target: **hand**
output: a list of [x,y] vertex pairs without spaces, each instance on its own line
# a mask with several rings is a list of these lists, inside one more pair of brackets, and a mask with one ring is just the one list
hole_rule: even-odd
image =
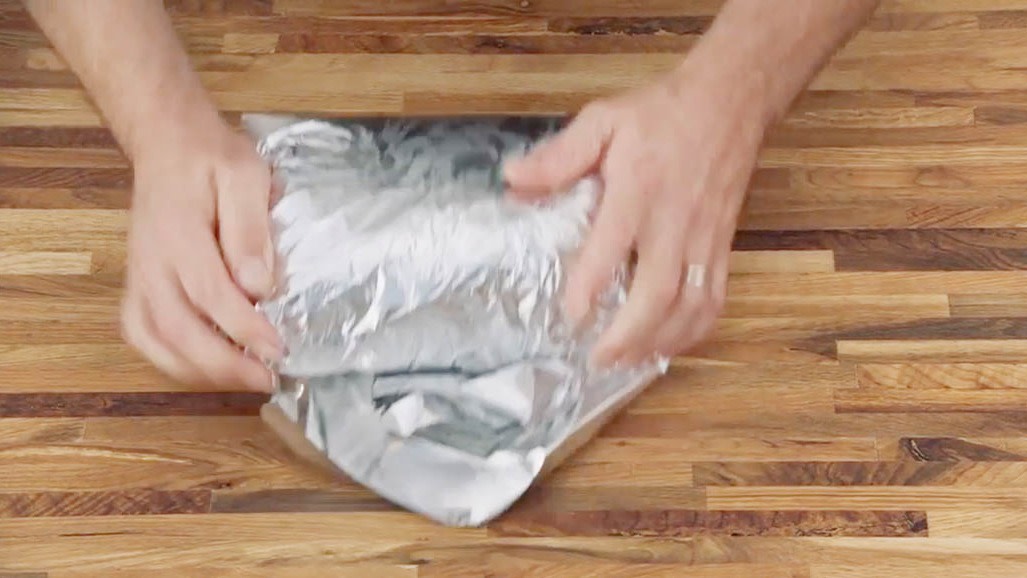
[[762,110],[752,98],[732,89],[732,83],[682,69],[662,80],[639,90],[587,105],[566,129],[505,168],[511,193],[525,199],[564,190],[581,177],[598,171],[605,190],[588,237],[567,279],[564,308],[575,324],[586,317],[597,294],[611,281],[614,270],[637,252],[637,262],[627,301],[597,344],[594,361],[603,366],[613,363],[635,364],[654,353],[675,355],[693,346],[712,330],[725,302],[730,249],[740,211],[764,133]]
[[270,390],[270,375],[262,361],[244,353],[237,344],[266,359],[278,359],[283,347],[274,328],[253,308],[253,301],[272,290],[273,252],[269,231],[270,168],[256,152],[253,143],[218,120],[169,131],[154,131],[161,142],[146,143],[135,155],[135,188],[130,228],[126,290],[122,310],[122,327],[126,340],[163,371],[184,382],[228,386],[241,385],[260,391]]

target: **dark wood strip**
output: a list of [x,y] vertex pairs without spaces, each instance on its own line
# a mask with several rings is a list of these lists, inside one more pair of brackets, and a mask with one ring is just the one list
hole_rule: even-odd
[[625,413],[614,420],[599,435],[608,438],[643,438],[667,440],[686,438],[691,443],[709,436],[742,437],[773,440],[787,434],[792,439],[828,439],[873,436],[889,436],[896,438],[903,436],[934,437],[957,436],[992,437],[1027,437],[1027,410],[985,413],[961,412],[957,409],[934,413],[869,413],[858,415],[783,412],[768,406],[764,411],[742,416],[719,416],[718,412],[694,413],[685,418],[679,413]]
[[705,495],[704,490],[688,486],[608,487],[568,487],[539,485],[530,489],[515,506],[518,511],[565,511],[630,509],[645,510],[670,509],[702,509],[705,505]]
[[638,35],[652,35],[660,33],[682,35],[699,35],[705,33],[713,21],[713,15],[703,16],[653,17],[563,18],[550,19],[548,27],[551,32],[555,32],[582,35],[611,35],[615,34]]
[[0,187],[67,188],[87,188],[130,189],[132,182],[131,170],[125,168],[57,168],[35,167],[0,167]]
[[899,439],[899,447],[903,457],[922,462],[943,462],[962,461],[985,462],[1010,462],[1027,461],[1027,455],[1018,454],[985,445],[956,438],[939,437],[935,438],[923,438],[914,437]]
[[47,209],[128,209],[130,205],[131,191],[127,189],[85,188],[63,189],[33,188],[0,188],[0,208]]
[[141,489],[98,492],[46,492],[24,493],[0,493],[0,518],[145,515],[184,514],[207,513],[210,509],[211,492],[207,490],[158,491]]
[[420,54],[597,54],[620,53],[684,53],[695,43],[694,37],[668,35],[656,37],[630,36],[621,35],[613,36],[534,35],[526,34],[496,35],[477,34],[421,36],[402,34],[347,34],[298,32],[280,35],[275,51],[279,53],[343,53]]
[[963,460],[929,461],[902,460],[885,462],[739,462],[699,463],[692,465],[695,484],[700,487],[713,486],[733,486],[787,487],[826,486],[846,487],[857,486],[906,486],[1001,485],[1013,487],[1023,487],[1027,467],[1022,460],[1011,463],[1000,462],[978,463]]
[[489,525],[490,532],[499,536],[524,537],[569,536],[692,537],[699,536],[766,537],[926,537],[929,529],[925,512],[847,511],[766,511],[628,510],[555,512],[537,511],[524,516],[515,510]]
[[265,16],[273,13],[273,0],[164,0],[165,8],[172,14],[215,16]]
[[887,230],[770,231],[740,231],[735,240],[735,248],[742,250],[789,250],[828,249],[835,252],[835,269],[842,271],[1021,270],[1027,267],[1027,229],[954,229],[900,230]]
[[980,28],[979,15],[975,13],[944,12],[938,13],[891,13],[882,11],[874,16],[867,25],[865,29],[876,31],[907,31],[976,30]]
[[47,573],[39,572],[17,573],[12,573],[0,571],[0,578],[48,578],[49,575]]
[[5,127],[0,129],[0,146],[74,148],[119,148],[110,131],[104,128],[54,127]]
[[243,493],[234,491],[230,492],[214,491],[211,511],[217,513],[257,513],[280,512],[359,512],[400,510],[400,508],[360,487],[356,486],[350,489],[336,490],[278,489]]
[[946,413],[1018,414],[1027,411],[1027,390],[870,390],[854,389],[852,390],[836,390],[835,395],[835,412],[840,413],[871,413],[890,414],[913,413]]
[[155,393],[95,393],[0,393],[0,417],[114,417],[143,416],[203,416],[258,415],[260,406],[268,399],[266,395],[255,393],[216,392],[186,393],[159,392]]
[[1027,123],[1027,109],[1019,107],[1015,107],[996,105],[986,106],[975,107],[974,112],[974,116],[975,124],[979,126],[984,125],[1009,126]]
[[978,16],[981,28],[986,30],[995,29],[1010,29],[1027,28],[1027,10],[993,10],[991,11],[981,12]]
[[392,0],[386,3],[375,0],[348,0],[344,2],[326,2],[322,0],[280,0],[275,7],[286,16],[316,14],[331,16],[459,16],[529,16],[576,17],[583,13],[590,13],[600,17],[634,17],[641,13],[652,16],[671,17],[715,14],[723,0],[703,0],[699,2],[682,2],[678,0],[651,0],[642,5],[637,2],[624,2],[620,0],[574,0],[479,0],[455,2],[451,0]]
[[66,298],[103,297],[113,298],[121,295],[122,277],[118,275],[44,275],[32,276],[12,275],[8,276],[0,275],[0,298],[7,300],[15,298],[48,297]]
[[27,14],[22,18],[13,17],[3,21],[0,30],[0,47],[17,48],[17,49],[28,48],[39,48],[48,47],[49,43],[45,37],[35,27],[28,18]]
[[[199,42],[206,38],[209,44],[213,38],[219,39],[226,34],[280,34],[285,35],[302,34],[325,35],[391,35],[408,36],[413,35],[542,34],[547,32],[547,23],[545,19],[520,16],[484,16],[480,15],[448,16],[413,15],[407,16],[358,16],[354,17],[326,16],[322,12],[304,15],[261,17],[229,17],[209,18],[189,16],[177,16],[174,22],[182,34]],[[219,43],[206,47],[221,49]],[[197,47],[189,46],[192,51],[197,51]]]
[[841,340],[928,340],[961,339],[1027,339],[1027,318],[1016,317],[1006,318],[970,318],[928,319],[899,324],[872,326],[837,332],[823,336],[824,339]]
[[15,89],[23,88],[34,89],[70,89],[81,88],[81,84],[73,73],[66,71],[40,70],[22,69],[15,72],[0,75],[0,88]]

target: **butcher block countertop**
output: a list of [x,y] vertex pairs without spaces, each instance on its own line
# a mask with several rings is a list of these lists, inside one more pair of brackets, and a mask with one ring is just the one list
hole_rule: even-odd
[[[683,358],[580,453],[494,523],[478,529],[446,529],[389,505],[353,483],[336,479],[294,459],[258,418],[262,395],[189,389],[160,376],[120,342],[117,319],[131,172],[78,85],[14,0],[0,0],[0,571],[4,578],[149,577],[445,577],[449,576],[787,578],[1027,577],[1027,271],[1027,60],[1027,0],[886,0],[871,24],[840,53],[767,142],[736,244],[728,308],[713,341]],[[176,0],[168,2],[205,81],[230,117],[247,110],[350,115],[378,114],[563,112],[673,66],[709,23],[718,2],[710,0],[487,0],[469,1]]]

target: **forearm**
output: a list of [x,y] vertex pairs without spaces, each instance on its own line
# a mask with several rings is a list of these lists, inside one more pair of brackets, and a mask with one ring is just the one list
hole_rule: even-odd
[[743,98],[759,109],[763,122],[769,125],[785,114],[789,106],[833,55],[866,21],[879,4],[879,0],[791,0],[784,2],[761,0],[728,0],[711,27],[694,49],[682,67],[683,76],[697,77],[701,80],[730,88],[738,98]]
[[23,0],[29,11],[47,37],[77,75],[105,118],[126,154],[133,157],[148,140],[147,135],[161,134],[165,138],[173,138],[183,126],[202,126],[218,120],[217,110],[191,67],[187,54],[181,45],[160,0]]

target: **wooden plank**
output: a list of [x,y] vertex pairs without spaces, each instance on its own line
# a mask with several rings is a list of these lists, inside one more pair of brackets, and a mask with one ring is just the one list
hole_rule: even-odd
[[113,393],[91,392],[50,394],[42,393],[0,393],[0,417],[75,417],[130,416],[205,415],[256,415],[266,396],[261,394],[220,392],[202,393],[161,393],[139,392]]
[[0,275],[33,275],[37,274],[52,275],[84,275],[90,273],[92,265],[92,254],[87,252],[16,252],[0,251]]
[[1027,366],[1016,364],[988,364],[982,363],[950,364],[939,363],[935,364],[862,364],[856,367],[856,377],[861,388],[869,389],[900,390],[992,390],[1027,389]]
[[647,463],[660,464],[675,464],[718,459],[725,461],[744,461],[757,460],[766,462],[807,460],[812,461],[864,460],[873,461],[878,459],[876,437],[810,436],[799,435],[780,437],[762,435],[758,432],[741,432],[736,436],[721,435],[716,432],[706,433],[700,430],[676,438],[612,437],[604,434],[589,444],[565,466],[588,463],[631,462],[644,455]]
[[730,271],[734,274],[759,273],[788,273],[831,272],[835,270],[833,251],[801,250],[797,251],[733,251],[730,258]]
[[[406,513],[377,512],[364,514],[264,514],[242,515],[235,514],[146,516],[115,516],[95,518],[36,518],[0,520],[0,537],[4,542],[3,561],[7,568],[14,571],[44,567],[55,570],[95,571],[131,567],[172,568],[184,566],[205,567],[260,566],[270,560],[292,559],[308,565],[354,561],[371,553],[382,553],[409,544],[427,546],[460,540],[471,541],[484,537],[484,530],[446,528]],[[231,540],[217,541],[212,548],[212,536],[232,536]]]
[[781,294],[789,295],[797,293],[820,296],[855,295],[921,294],[970,293],[1013,294],[1022,293],[1023,282],[1027,282],[1027,271],[954,271],[950,272],[870,272],[812,273],[800,275],[780,274],[765,274],[737,276],[729,281],[729,292],[734,295],[747,297]]
[[0,208],[11,209],[129,209],[130,190],[124,189],[95,187],[75,188],[8,187],[0,187]]
[[976,294],[954,294],[949,297],[952,317],[1016,317],[1027,316],[1027,295],[998,295]]
[[1015,339],[1004,340],[976,339],[950,340],[906,340],[902,341],[884,340],[839,341],[837,345],[838,358],[847,361],[870,363],[909,363],[933,361],[943,361],[947,363],[1019,363],[1027,354],[1027,341]]
[[706,487],[708,509],[745,510],[756,508],[812,511],[845,509],[866,510],[917,510],[938,511],[945,510],[1006,508],[1019,509],[1027,506],[1027,489],[1021,488],[942,487],[908,487],[892,486],[884,487]]
[[735,247],[751,250],[827,250],[833,253],[835,267],[840,271],[895,271],[914,270],[923,271],[952,270],[1020,270],[1027,267],[1027,252],[1023,247],[1027,238],[1027,231],[1020,229],[969,229],[953,230],[932,229],[928,230],[800,231],[766,233],[744,232],[735,241]]
[[885,512],[863,511],[836,512],[728,511],[665,510],[657,511],[606,511],[588,512],[533,512],[520,515],[516,513],[506,516],[491,524],[490,529],[495,535],[523,537],[578,536],[653,536],[677,538],[699,536],[770,536],[785,537],[808,536],[828,537],[841,536],[866,536],[889,537],[927,535],[927,515],[922,512]]
[[881,459],[911,459],[917,461],[930,461],[1015,462],[1027,460],[1027,440],[1003,439],[972,440],[948,437],[908,437],[895,440],[895,444],[885,443],[881,450]]
[[932,512],[929,516],[931,535],[941,538],[1019,538],[1027,537],[1027,513],[1022,510],[1002,509],[969,510],[961,511],[956,510]]
[[67,443],[81,440],[84,434],[84,420],[77,418],[5,418],[0,420],[0,446],[9,446],[32,443]]
[[855,412],[893,413],[946,412],[998,412],[1027,410],[1027,391],[1021,390],[886,390],[878,389],[873,391],[863,390],[840,390],[835,393],[836,409],[840,413]]
[[757,462],[694,463],[693,472],[696,485],[702,487],[735,487],[752,486],[775,487],[800,487],[823,486],[837,487],[894,486],[1023,487],[1027,487],[1027,465],[1023,461],[975,463],[966,461],[907,461],[890,462],[789,462],[769,463]]
[[0,517],[20,518],[39,517],[153,515],[206,513],[210,508],[210,490],[165,491],[133,490],[108,492],[56,492],[0,493]]
[[315,566],[298,563],[286,567],[280,566],[269,568],[242,568],[226,566],[206,566],[201,563],[187,567],[170,564],[157,568],[134,569],[70,570],[59,570],[49,573],[46,578],[206,578],[213,576],[228,578],[363,578],[370,576],[377,578],[415,578],[419,577],[417,565],[395,565],[368,563],[333,563],[326,561]]
[[917,319],[936,319],[948,317],[950,310],[950,297],[945,295],[920,295],[824,296],[796,295],[753,296],[736,297],[729,294],[723,318],[792,317],[829,317],[837,315],[861,319],[868,323],[879,324]]

